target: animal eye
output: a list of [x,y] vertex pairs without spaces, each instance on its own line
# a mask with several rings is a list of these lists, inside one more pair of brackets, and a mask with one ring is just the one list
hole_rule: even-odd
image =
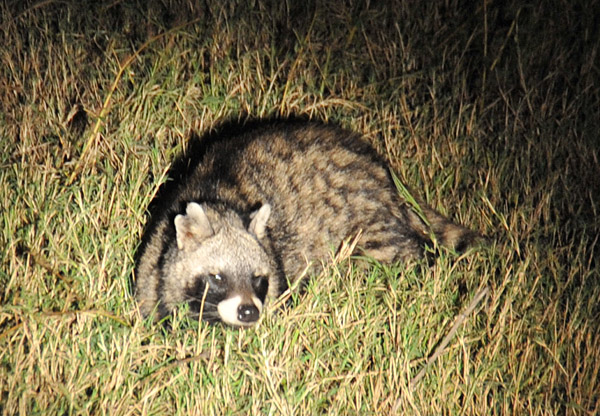
[[264,301],[266,295],[268,291],[269,283],[268,276],[262,275],[254,275],[252,279],[252,286],[256,294],[261,301]]
[[263,286],[267,281],[268,283],[268,277],[264,275],[254,275],[252,279],[252,285],[256,288]]
[[223,279],[222,275],[218,274],[209,274],[211,281],[213,281],[217,283],[221,283],[224,279]]

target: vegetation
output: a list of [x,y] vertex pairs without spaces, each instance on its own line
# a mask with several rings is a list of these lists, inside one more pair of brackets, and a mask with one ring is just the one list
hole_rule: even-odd
[[[275,2],[120,0],[108,2],[47,0],[0,3],[0,300],[0,411],[4,414],[200,414],[362,414],[590,415],[600,413],[600,285],[598,261],[600,170],[599,2],[446,1],[442,2]],[[189,139],[230,120],[293,115],[331,121],[361,132],[388,158],[399,178],[440,211],[490,237],[492,243],[459,256],[443,252],[430,268],[426,264],[383,266],[342,255],[310,281],[305,294],[290,293],[292,308],[271,307],[260,325],[247,331],[187,321],[182,312],[173,318],[172,330],[140,320],[130,288],[135,252],[147,220],[146,209],[166,177],[171,162],[186,149]],[[478,291],[490,290],[473,311],[463,314]]]

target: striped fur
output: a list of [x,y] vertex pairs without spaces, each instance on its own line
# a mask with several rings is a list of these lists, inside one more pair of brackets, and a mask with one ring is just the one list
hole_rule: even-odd
[[[354,133],[329,125],[312,122],[278,122],[260,124],[240,133],[211,141],[204,148],[193,171],[178,183],[171,196],[154,215],[141,248],[136,273],[137,286],[136,295],[145,317],[157,310],[159,318],[168,315],[179,303],[188,302],[193,313],[203,311],[203,318],[210,321],[223,321],[235,325],[251,325],[257,320],[267,295],[277,296],[301,275],[309,263],[318,264],[344,239],[362,232],[357,248],[384,263],[421,257],[432,231],[440,243],[455,247],[465,247],[477,234],[450,221],[426,206],[422,207],[429,225],[424,222],[399,195],[386,164],[365,140]],[[237,299],[227,311],[226,318],[219,310],[219,303]],[[264,281],[262,286],[255,282],[258,275]]]

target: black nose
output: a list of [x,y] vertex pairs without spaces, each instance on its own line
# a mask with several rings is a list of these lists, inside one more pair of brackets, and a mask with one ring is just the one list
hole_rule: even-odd
[[239,321],[248,323],[257,321],[259,317],[259,310],[255,305],[251,304],[241,305],[238,308],[238,317]]

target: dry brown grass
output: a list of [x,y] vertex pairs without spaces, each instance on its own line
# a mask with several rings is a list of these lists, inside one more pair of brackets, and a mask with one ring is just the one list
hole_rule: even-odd
[[[0,41],[0,209],[0,410],[5,414],[388,414],[395,405],[399,414],[597,414],[600,410],[600,291],[598,265],[598,234],[600,96],[598,60],[598,2],[526,4],[377,2],[369,5],[255,2],[254,8],[231,2],[209,2],[200,6],[180,1],[137,3],[126,0],[104,3],[59,1],[1,3]],[[200,134],[229,119],[298,115],[336,122],[364,133],[389,160],[401,179],[438,209],[492,238],[493,244],[458,257],[443,255],[431,269],[420,265],[393,268],[341,260],[312,281],[304,295],[290,294],[295,307],[268,314],[258,328],[245,331],[206,326],[175,316],[172,332],[140,321],[128,286],[135,252],[146,219],[145,210],[164,180],[171,161],[184,149],[192,131]],[[433,364],[425,364],[477,291],[489,286],[489,296],[467,318]],[[411,387],[411,380],[425,367],[424,378]]]

